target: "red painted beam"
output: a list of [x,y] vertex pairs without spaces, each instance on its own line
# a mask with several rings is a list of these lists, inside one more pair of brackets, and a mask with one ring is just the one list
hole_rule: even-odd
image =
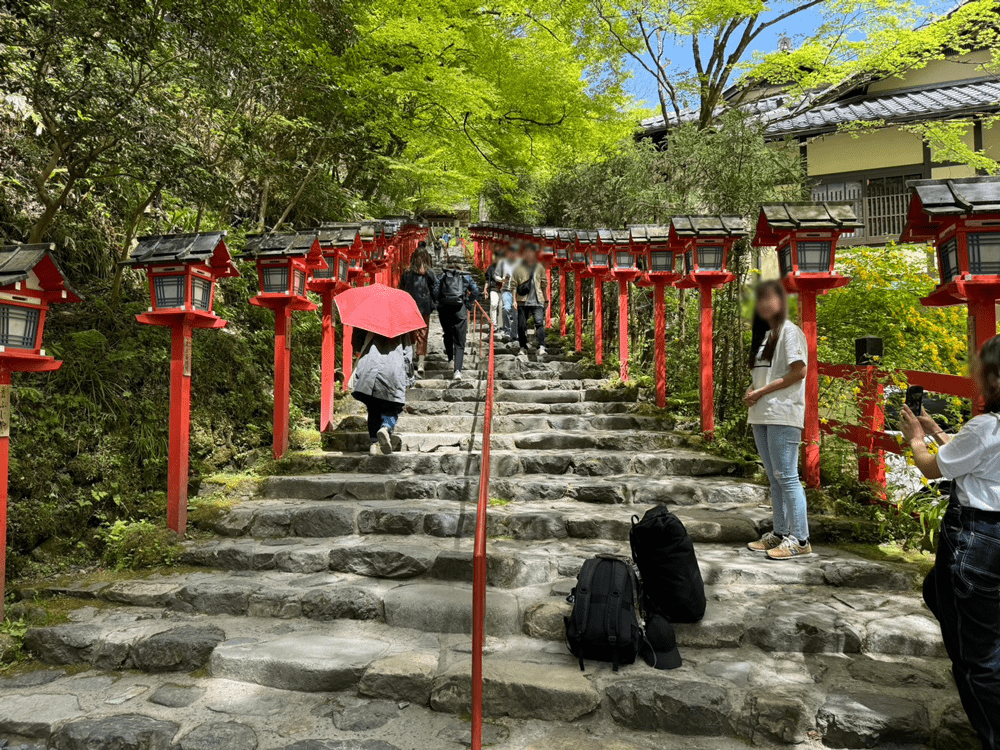
[[276,459],[281,458],[287,451],[289,443],[290,381],[291,316],[293,312],[287,307],[275,309],[275,366],[273,437],[273,454]]
[[171,328],[171,371],[167,495],[167,526],[182,537],[186,532],[189,471],[190,415],[190,397],[192,366],[192,327],[187,321],[175,323]]
[[620,377],[622,381],[629,381],[629,358],[630,354],[629,327],[629,298],[628,281],[619,280],[619,345]]
[[335,406],[336,343],[336,330],[333,319],[333,290],[325,290],[322,294],[322,333],[321,356],[321,394],[319,428],[321,433],[331,429]]
[[594,277],[594,319],[595,341],[595,362],[599,365],[603,364],[603,279],[600,277]]
[[657,405],[661,408],[665,408],[667,387],[666,380],[666,332],[665,309],[665,285],[661,283],[654,283],[654,320],[655,324],[654,341],[655,350],[654,354],[656,381],[656,395]]
[[582,352],[582,281],[579,271],[575,271],[573,275],[574,279],[574,317],[575,339],[575,351]]
[[567,276],[565,268],[560,267],[559,275],[560,279],[560,336],[565,337],[567,333]]
[[699,327],[700,349],[700,406],[701,426],[702,432],[709,437],[714,433],[714,367],[713,320],[712,287],[706,284],[700,286],[700,316]]

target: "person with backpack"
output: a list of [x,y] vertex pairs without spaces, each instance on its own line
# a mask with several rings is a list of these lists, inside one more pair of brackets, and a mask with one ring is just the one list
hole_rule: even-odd
[[352,346],[357,355],[349,385],[352,396],[366,406],[368,431],[370,439],[370,454],[375,455],[392,453],[392,433],[405,406],[407,389],[415,382],[413,367],[413,348],[410,334],[389,338],[355,327],[352,337]]
[[431,259],[425,242],[421,241],[416,252],[414,253],[407,271],[402,276],[400,288],[410,294],[428,326],[414,333],[416,348],[418,377],[423,377],[425,370],[425,360],[427,352],[429,325],[431,313],[436,309],[439,285],[439,279],[433,272]]
[[537,245],[530,243],[523,250],[523,262],[514,274],[513,281],[517,294],[518,322],[518,338],[522,355],[526,355],[528,347],[527,329],[529,316],[534,319],[536,333],[537,351],[539,355],[546,355],[545,342],[546,338],[545,321],[545,311],[548,303],[546,291],[547,279],[545,268],[537,259]]
[[468,324],[468,308],[480,294],[478,286],[470,275],[457,268],[454,263],[450,263],[441,276],[438,294],[438,312],[444,336],[445,351],[449,362],[454,362],[454,370],[453,379],[461,380]]
[[445,229],[441,239],[442,241],[446,260],[448,256],[448,251],[450,244],[451,236],[449,230]]
[[755,442],[770,484],[773,513],[773,529],[748,546],[750,550],[764,553],[770,560],[787,560],[811,555],[806,496],[799,474],[798,464],[805,410],[805,388],[807,345],[803,331],[788,319],[787,293],[780,281],[767,281],[757,287],[750,356],[752,383],[744,398]]
[[[924,477],[931,480],[943,478],[950,481],[950,498],[941,524],[934,566],[923,583],[923,598],[939,623],[962,704],[984,750],[1000,748],[1000,616],[1000,335],[986,341],[970,365],[970,376],[982,403],[982,412],[971,419],[951,437],[923,410],[917,415],[905,404],[902,410],[900,430],[912,451],[914,463]],[[928,447],[931,441],[939,446],[935,455]]]
[[490,317],[495,328],[500,328],[501,324],[501,298],[503,282],[503,278],[497,275],[503,259],[502,251],[497,247],[494,251],[493,262],[487,269],[485,273],[485,278],[486,290],[489,296],[489,309]]

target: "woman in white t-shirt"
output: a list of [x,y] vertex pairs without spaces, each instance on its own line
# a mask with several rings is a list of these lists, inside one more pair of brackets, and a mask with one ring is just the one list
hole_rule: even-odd
[[805,377],[807,357],[806,339],[800,328],[787,319],[787,294],[779,281],[762,282],[757,289],[751,348],[752,383],[744,398],[756,445],[770,483],[773,513],[773,530],[764,534],[761,539],[748,545],[750,550],[764,553],[771,560],[785,560],[811,555],[805,491],[799,477],[798,463],[805,408]]
[[[912,448],[915,465],[929,479],[945,478],[951,481],[951,494],[948,508],[943,518],[934,568],[925,579],[923,590],[925,602],[940,622],[944,644],[953,664],[953,672],[963,706],[985,749],[1000,748],[1000,335],[986,341],[971,366],[971,378],[983,401],[983,413],[972,418],[950,439],[928,414],[916,415],[905,405],[902,412],[901,431]],[[929,451],[928,442],[932,440],[940,445],[936,456]]]

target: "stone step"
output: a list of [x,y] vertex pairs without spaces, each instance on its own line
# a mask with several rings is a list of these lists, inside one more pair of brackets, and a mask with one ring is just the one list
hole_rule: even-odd
[[[471,581],[473,540],[467,538],[401,537],[390,533],[319,538],[285,537],[259,540],[244,538],[186,542],[181,558],[183,564],[226,570],[245,571],[276,570],[293,573],[342,572],[375,579],[403,580],[421,577],[441,581]],[[807,559],[778,564],[750,551],[738,543],[697,545],[699,560],[705,584],[737,584],[751,586],[784,586],[791,585],[872,587],[877,590],[912,591],[916,582],[910,571],[844,555],[826,549]],[[544,584],[563,578],[575,578],[584,560],[599,554],[628,556],[630,552],[627,541],[568,538],[545,541],[523,541],[499,538],[487,542],[488,580],[493,587],[511,589]]]
[[[494,417],[517,415],[619,415],[637,413],[645,406],[634,402],[579,402],[567,403],[495,402],[494,407]],[[404,413],[423,416],[442,415],[450,416],[481,415],[483,411],[483,403],[479,401],[417,401],[407,403]]]
[[[584,476],[564,473],[555,475],[508,476],[492,479],[489,493],[494,505],[525,504],[566,500],[582,503],[596,504],[649,506],[662,503],[672,506],[702,506],[720,509],[770,504],[767,488],[753,483],[722,477],[675,477],[657,478],[638,475]],[[392,476],[360,474],[278,475],[267,477],[260,486],[263,497],[270,499],[366,501],[440,499],[454,502],[475,502],[478,498],[479,474],[461,477],[440,474]]]
[[[240,503],[233,506],[220,518],[201,524],[200,528],[225,537],[282,538],[286,537],[325,538],[356,534],[427,535],[435,537],[471,537],[474,533],[477,514],[475,505],[465,506],[448,501],[422,500],[418,503],[401,503],[397,501],[366,502],[326,500],[272,500]],[[634,517],[644,509],[620,505],[584,506],[574,501],[533,503],[527,508],[512,504],[490,508],[487,514],[487,532],[490,537],[509,537],[522,542],[568,538],[627,541]],[[724,510],[703,506],[677,508],[677,513],[694,541],[738,543],[755,540],[770,524],[769,511],[755,507]]]
[[[673,448],[686,443],[686,438],[669,433],[653,433],[635,430],[602,430],[593,429],[584,431],[550,430],[544,432],[498,433],[492,436],[491,447],[493,451],[535,450],[544,449],[575,450],[597,449],[615,451],[634,451]],[[455,432],[408,433],[409,417],[403,417],[393,437],[393,451],[425,453],[478,450],[482,448],[482,432],[464,434]],[[370,449],[371,442],[366,425],[362,430],[326,432],[321,443],[325,451],[365,452]]]
[[[148,671],[137,678],[125,673],[120,683],[89,673],[74,678],[57,672],[40,688],[0,686],[0,730],[13,725],[63,746],[64,737],[79,734],[92,738],[86,747],[133,747],[112,742],[123,730],[108,717],[122,710],[164,747],[202,721],[239,720],[268,746],[290,750],[407,750],[414,747],[458,748],[437,738],[441,724],[419,718],[416,710],[458,715],[469,710],[469,639],[463,634],[426,634],[373,622],[289,620],[275,633],[268,619],[148,613],[124,610],[96,613],[90,622],[32,630],[26,640],[49,664],[116,664]],[[561,643],[510,636],[489,640],[484,666],[484,705],[491,723],[518,741],[503,747],[543,747],[547,750],[646,750],[659,749],[728,750],[728,738],[767,748],[807,742],[812,736],[833,747],[919,747],[940,728],[955,731],[951,711],[956,699],[946,659],[913,655],[903,665],[865,654],[816,653],[805,656],[772,651],[749,644],[736,648],[682,649],[682,667],[658,672],[641,661],[613,672],[608,664],[588,662],[583,673]],[[207,655],[208,677],[187,678],[148,667],[163,666],[178,671],[161,644],[177,640],[175,633],[211,629],[226,635]],[[347,738],[348,744],[275,744],[276,733],[296,737]],[[607,716],[608,726],[589,720],[576,735],[566,722]],[[343,733],[345,718],[356,717],[354,739]],[[180,700],[184,712],[163,707],[170,695]],[[109,707],[134,694],[143,697],[119,709]],[[538,737],[538,719],[545,721],[542,737],[562,738],[557,744]],[[332,716],[337,726],[319,726],[316,718]],[[149,664],[148,654],[164,655],[166,662]]]
[[[903,578],[898,571],[859,570],[850,560],[830,558],[816,563],[810,575],[752,571],[747,567],[705,587],[709,603],[705,619],[698,624],[675,625],[679,644],[695,659],[700,649],[736,649],[751,646],[770,653],[843,654],[945,658],[938,626],[920,602],[903,590],[887,590],[888,583],[898,588]],[[307,574],[273,571],[185,573],[100,584],[87,589],[90,598],[122,607],[140,607],[146,613],[139,632],[146,634],[150,616],[161,610],[164,617],[196,615],[269,618],[268,632],[287,632],[288,627],[275,628],[273,620],[370,621],[412,631],[469,634],[471,626],[471,585],[462,582],[373,580],[356,574],[323,571]],[[576,580],[562,577],[554,582],[512,590],[490,587],[487,594],[487,633],[504,639],[521,633],[540,641],[565,641],[563,619],[572,609],[565,599]],[[55,653],[54,647],[39,647],[40,638],[62,638],[67,661],[74,657],[105,668],[128,663],[119,649],[108,644],[95,651],[86,639],[76,640],[83,628],[68,626],[65,630],[42,628],[27,644],[37,653]],[[213,631],[176,634],[162,649],[183,655],[200,653],[198,644],[218,637]],[[115,635],[116,643],[127,645],[135,640],[132,630],[124,629]],[[52,586],[46,593],[81,595],[72,587]],[[169,658],[161,654],[148,657],[148,663],[162,663]],[[756,559],[753,565],[774,567]]]
[[[501,403],[554,404],[567,404],[585,402],[610,402],[631,403],[637,401],[637,393],[636,389],[612,388],[592,388],[571,390],[557,389],[536,389],[532,390],[514,389],[506,389],[497,387],[494,401]],[[484,392],[479,388],[451,387],[410,388],[407,394],[407,403],[430,401],[480,401],[484,399]]]
[[[656,477],[671,476],[706,476],[735,474],[737,467],[734,462],[712,455],[679,449],[647,451],[550,450],[540,447],[536,449],[523,448],[515,451],[496,450],[491,452],[491,478],[511,477],[529,474],[559,474],[591,477],[627,474]],[[315,451],[288,454],[280,463],[280,469],[288,474],[319,473],[381,473],[386,475],[409,474],[447,474],[455,476],[479,475],[481,455],[477,452],[401,453],[386,455]],[[538,433],[538,442],[541,447],[557,433]]]
[[[530,415],[494,416],[491,429],[494,435],[517,433],[551,431],[569,432],[639,430],[650,432],[663,432],[671,429],[670,420],[664,418],[629,414],[614,414],[610,415]],[[406,414],[401,418],[399,432],[407,434],[444,433],[456,433],[461,435],[482,434],[482,415],[449,416],[445,415],[431,416]],[[334,440],[338,432],[363,432],[368,430],[364,413],[350,413],[341,409],[333,421],[331,431],[324,436]],[[692,436],[681,433],[674,433],[675,444],[682,445],[692,441]]]
[[[569,379],[555,380],[548,378],[541,379],[524,378],[510,379],[496,378],[494,384],[499,391],[515,390],[522,391],[575,391],[601,389],[609,384],[605,379]],[[417,379],[412,388],[414,389],[478,390],[479,384],[479,379],[470,373],[469,377],[456,381],[450,377]]]

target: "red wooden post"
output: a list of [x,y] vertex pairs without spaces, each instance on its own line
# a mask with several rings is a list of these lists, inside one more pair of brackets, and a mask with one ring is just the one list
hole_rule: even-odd
[[666,340],[665,301],[665,284],[658,282],[654,284],[654,322],[655,326],[654,341],[655,350],[654,354],[656,381],[656,394],[657,406],[663,409],[666,405]]
[[595,362],[599,365],[603,363],[603,278],[594,276],[594,319],[595,341]]
[[9,459],[9,428],[11,377],[11,371],[0,368],[0,410],[8,420],[0,426],[0,482],[0,624],[3,621],[6,571],[7,519]]
[[701,428],[703,433],[710,437],[714,432],[714,360],[712,287],[708,285],[702,285],[699,292],[700,306],[700,321],[699,325],[700,347],[700,398]]
[[348,393],[349,389],[348,385],[353,369],[353,346],[352,342],[353,330],[352,326],[342,325],[343,333],[342,355],[344,379],[343,386],[343,391]]
[[167,488],[167,526],[181,536],[186,534],[189,466],[190,400],[192,361],[192,328],[188,321],[173,324],[171,331],[171,368],[169,442]]
[[807,342],[808,360],[806,370],[805,397],[805,417],[803,435],[804,478],[807,486],[811,488],[820,487],[820,431],[818,409],[819,376],[818,367],[816,308],[817,291],[811,289],[801,288],[799,292],[800,323]]
[[626,382],[629,378],[629,351],[630,347],[629,334],[629,298],[628,281],[619,280],[619,344],[620,378]]
[[[876,366],[868,365],[862,371],[858,402],[860,413],[859,426],[878,433],[884,428],[883,389]],[[873,438],[858,444],[859,481],[871,486],[883,500],[886,496],[886,480],[885,451],[876,448]]]
[[[995,291],[991,291],[985,296],[968,296],[968,344],[970,357],[976,354],[985,342],[997,334],[996,306]],[[973,414],[982,413],[983,405],[982,399],[978,397],[972,400]]]
[[565,337],[567,333],[567,327],[566,323],[567,313],[567,277],[565,267],[560,267],[560,286],[560,336]]
[[290,383],[291,310],[286,306],[275,310],[275,375],[274,398],[273,454],[276,459],[282,457],[287,451],[289,443]]
[[574,317],[575,339],[575,350],[582,353],[582,281],[580,271],[576,270],[573,275],[574,277]]
[[336,365],[336,330],[333,320],[333,290],[325,290],[322,295],[322,334],[321,357],[321,396],[319,425],[321,433],[330,430],[335,410],[335,393],[336,385],[335,381]]

